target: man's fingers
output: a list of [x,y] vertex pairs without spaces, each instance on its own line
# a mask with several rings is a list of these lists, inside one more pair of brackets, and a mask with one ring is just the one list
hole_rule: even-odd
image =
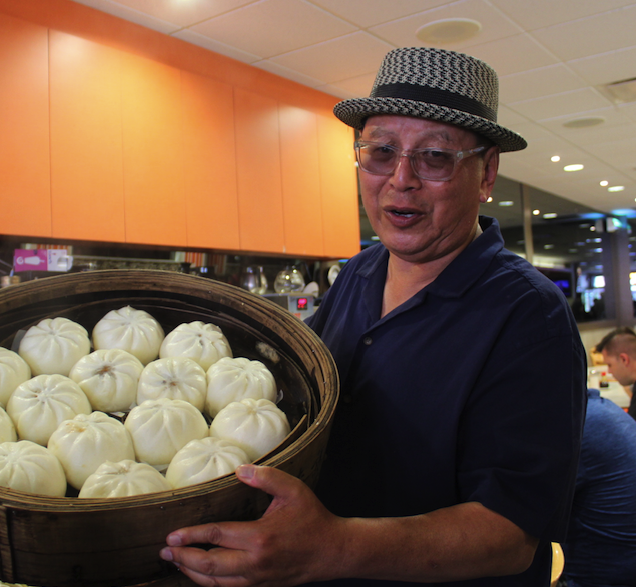
[[222,578],[224,585],[236,584],[238,586],[243,579],[239,574],[245,566],[242,552],[221,548],[213,548],[208,551],[200,548],[181,546],[168,546],[161,550],[160,555],[163,559],[175,563],[182,572],[200,584],[211,585],[219,585]]
[[251,533],[249,529],[251,527],[242,522],[225,522],[221,523],[213,523],[183,528],[175,531],[168,535],[166,539],[167,545],[176,547],[194,545],[194,546],[205,545],[203,548],[209,548],[210,545],[233,549],[242,550],[246,540]]
[[291,475],[275,468],[248,464],[239,466],[235,472],[238,479],[250,486],[257,488],[274,497],[279,497],[284,499],[296,496],[305,486],[303,482]]
[[185,546],[195,544],[200,544],[221,545],[222,537],[222,533],[219,527],[215,524],[202,524],[204,525],[193,526],[180,529],[168,535],[166,541],[169,546]]

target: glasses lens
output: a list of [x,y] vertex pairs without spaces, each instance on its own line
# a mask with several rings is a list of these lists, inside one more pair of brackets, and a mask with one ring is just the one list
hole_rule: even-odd
[[397,164],[397,150],[387,145],[379,144],[360,144],[358,148],[358,161],[360,166],[365,170],[371,173],[386,175],[392,174]]
[[[438,149],[424,149],[413,151],[408,155],[415,173],[422,179],[437,180],[445,180],[452,176],[457,158],[457,151]],[[392,175],[398,164],[398,160],[401,156],[401,151],[392,146],[378,143],[358,143],[356,149],[358,162],[361,168],[369,173],[381,175]]]
[[420,177],[433,180],[442,180],[451,176],[453,172],[456,159],[455,152],[449,152],[437,149],[426,149],[413,152],[411,159],[416,174]]

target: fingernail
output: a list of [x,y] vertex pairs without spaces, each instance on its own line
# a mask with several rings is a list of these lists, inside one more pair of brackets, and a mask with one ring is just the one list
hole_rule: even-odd
[[245,480],[249,480],[253,478],[255,474],[256,467],[252,465],[240,465],[235,471],[237,476],[241,479]]
[[167,537],[166,541],[168,545],[173,546],[181,546],[182,544],[182,538],[180,534],[176,533],[175,534],[171,534]]
[[167,561],[171,561],[173,560],[173,556],[171,550],[168,548],[163,548],[160,552],[160,556],[163,560]]

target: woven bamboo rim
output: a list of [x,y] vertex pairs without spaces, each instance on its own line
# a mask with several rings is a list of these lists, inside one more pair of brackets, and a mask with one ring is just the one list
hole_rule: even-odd
[[[0,291],[0,345],[10,348],[16,332],[49,317],[64,315],[70,318],[77,312],[98,317],[126,302],[135,307],[148,305],[168,314],[176,307],[180,316],[213,321],[221,326],[233,346],[233,341],[226,328],[242,338],[242,344],[254,343],[253,356],[275,356],[291,378],[302,377],[309,390],[308,397],[300,403],[291,434],[275,449],[260,459],[256,463],[282,469],[312,484],[316,482],[338,396],[338,376],[332,357],[320,339],[289,312],[264,298],[235,287],[208,279],[165,271],[143,270],[106,270],[47,278],[10,287]],[[107,524],[109,516],[130,514],[130,518],[146,515],[163,519],[159,533],[174,530],[193,518],[199,523],[224,519],[249,519],[261,514],[269,502],[265,495],[240,483],[233,474],[206,483],[175,490],[118,499],[98,499],[58,498],[27,494],[0,487],[0,579],[7,582],[56,587],[78,584],[78,577],[49,582],[42,569],[31,573],[19,561],[23,549],[35,539],[30,529],[36,526],[37,538],[43,544],[54,543],[64,529],[73,534],[73,528],[89,519],[91,525]],[[132,584],[124,578],[114,581],[106,576],[103,583],[82,579],[82,584],[109,587]],[[56,575],[54,553],[48,553],[43,559],[51,578]],[[147,578],[153,583],[171,571],[165,567]],[[137,536],[122,536],[120,547],[125,550],[127,540],[136,545]],[[31,567],[36,554],[23,555]],[[220,514],[214,511],[216,502],[227,510]],[[46,519],[56,519],[57,526],[46,527]],[[77,549],[84,548],[83,543],[78,539]],[[90,332],[94,324],[83,324]],[[235,505],[227,511],[228,501]],[[289,389],[289,394],[298,393],[296,389]]]

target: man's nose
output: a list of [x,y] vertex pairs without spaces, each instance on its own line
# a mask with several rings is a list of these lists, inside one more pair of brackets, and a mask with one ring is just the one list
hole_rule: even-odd
[[421,180],[415,173],[411,156],[407,152],[402,152],[399,156],[398,162],[391,179],[392,183],[396,189],[413,189],[421,186]]

